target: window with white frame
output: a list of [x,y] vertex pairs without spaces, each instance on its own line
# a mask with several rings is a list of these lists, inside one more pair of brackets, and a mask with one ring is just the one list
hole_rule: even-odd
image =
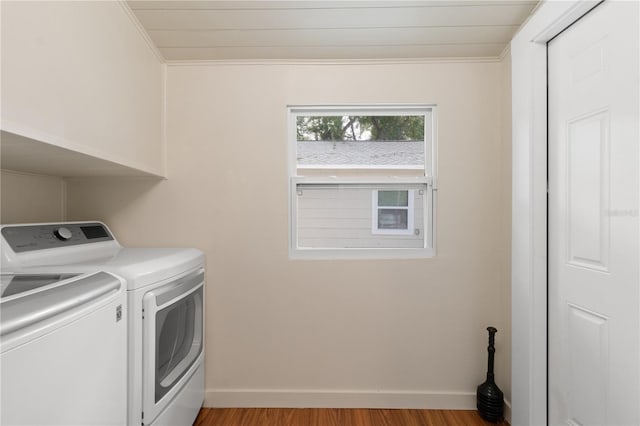
[[379,258],[430,257],[435,254],[435,196],[436,180],[435,105],[376,105],[372,106],[297,106],[289,107],[290,243],[290,257],[295,258]]
[[394,234],[399,235],[416,233],[419,236],[419,229],[413,227],[414,221],[413,195],[414,190],[374,190],[372,196],[374,203],[372,211],[372,234]]

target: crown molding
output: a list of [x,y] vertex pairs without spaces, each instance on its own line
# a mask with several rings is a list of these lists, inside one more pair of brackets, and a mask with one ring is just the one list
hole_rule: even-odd
[[511,47],[510,43],[508,43],[498,57],[499,61],[502,62],[511,52]]
[[161,64],[164,64],[166,61],[164,57],[153,41],[128,4],[126,0],[116,0],[137,30],[142,38]]
[[268,66],[294,65],[309,66],[344,65],[364,65],[368,66],[373,65],[409,65],[459,63],[493,63],[502,61],[502,55],[494,57],[459,57],[429,58],[375,59],[316,60],[307,59],[303,60],[296,59],[286,60],[271,60],[271,59],[259,60],[165,60],[166,66],[228,66],[249,65],[253,66],[257,65]]

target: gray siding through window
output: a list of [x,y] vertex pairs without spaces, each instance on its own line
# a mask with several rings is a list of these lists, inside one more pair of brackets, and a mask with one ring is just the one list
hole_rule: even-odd
[[302,248],[424,248],[424,223],[419,218],[423,218],[424,195],[417,191],[411,191],[414,195],[414,216],[417,220],[413,227],[419,231],[408,235],[381,235],[372,233],[373,207],[373,198],[374,191],[368,188],[340,189],[331,189],[327,188],[317,189],[307,187],[302,189],[302,195],[298,195],[298,246]]

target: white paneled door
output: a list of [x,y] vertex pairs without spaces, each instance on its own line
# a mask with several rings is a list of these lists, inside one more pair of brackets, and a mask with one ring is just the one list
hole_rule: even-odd
[[638,116],[639,90],[639,2],[605,1],[550,42],[548,46],[549,116],[549,315],[548,369],[549,425],[640,425],[640,254],[639,249],[640,233],[638,213],[640,160]]

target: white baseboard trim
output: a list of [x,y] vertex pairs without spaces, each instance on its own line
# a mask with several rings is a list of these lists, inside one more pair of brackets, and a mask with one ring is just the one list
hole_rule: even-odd
[[466,410],[476,409],[476,392],[441,392],[361,391],[324,391],[290,390],[206,389],[204,406],[213,408],[232,407],[249,408],[253,407],[268,408],[272,407],[287,408],[398,408]]

